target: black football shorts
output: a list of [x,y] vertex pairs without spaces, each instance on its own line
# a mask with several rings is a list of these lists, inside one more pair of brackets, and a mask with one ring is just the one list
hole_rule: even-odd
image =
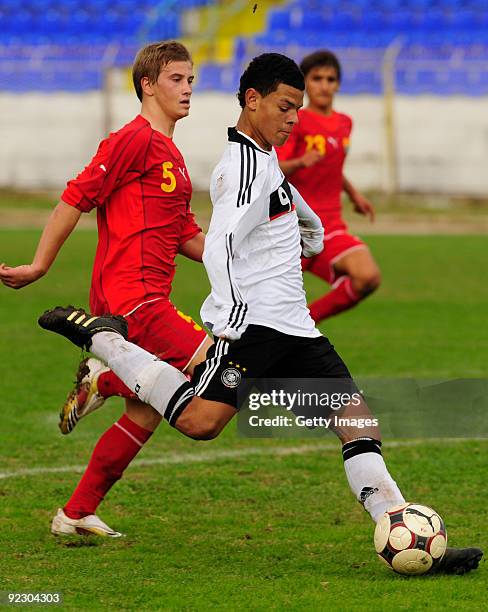
[[205,399],[226,403],[238,409],[238,392],[248,379],[280,379],[299,378],[316,379],[320,378],[345,379],[349,389],[352,383],[348,369],[327,338],[323,336],[311,338],[288,335],[271,328],[250,324],[239,340],[232,342],[215,338],[215,344],[209,348],[205,361],[196,367],[192,379],[192,385],[195,389],[195,394]]

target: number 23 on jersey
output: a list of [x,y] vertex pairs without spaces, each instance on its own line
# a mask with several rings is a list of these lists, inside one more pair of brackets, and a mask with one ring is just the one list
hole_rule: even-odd
[[306,152],[313,150],[314,148],[319,151],[320,154],[325,155],[326,151],[326,140],[324,136],[320,134],[315,135],[305,135],[306,148]]

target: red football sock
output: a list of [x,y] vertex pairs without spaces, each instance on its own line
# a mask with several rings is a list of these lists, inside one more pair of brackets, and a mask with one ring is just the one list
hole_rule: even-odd
[[347,276],[341,276],[332,286],[332,290],[325,295],[309,305],[310,312],[312,317],[316,323],[350,308],[356,304],[361,300],[361,296],[355,292],[351,285],[351,279]]
[[96,512],[97,507],[114,484],[122,475],[125,469],[151,436],[152,432],[143,428],[135,423],[124,414],[119,421],[115,423],[102,435],[95,448],[86,470],[74,492],[64,508],[66,515],[75,520]]
[[136,394],[129,389],[112,371],[108,371],[101,374],[98,379],[97,384],[98,391],[105,399],[116,395],[129,399],[136,399]]

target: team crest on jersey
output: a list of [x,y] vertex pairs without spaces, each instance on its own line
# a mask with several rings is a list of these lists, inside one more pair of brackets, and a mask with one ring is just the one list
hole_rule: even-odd
[[289,212],[293,209],[293,199],[290,187],[286,179],[284,179],[282,183],[278,188],[278,189],[270,194],[269,215],[270,220]]
[[235,388],[240,384],[242,376],[240,371],[235,368],[227,368],[222,372],[221,379],[223,384],[228,388]]

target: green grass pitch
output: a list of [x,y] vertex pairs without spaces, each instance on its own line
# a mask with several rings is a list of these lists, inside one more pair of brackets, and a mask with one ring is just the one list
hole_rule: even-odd
[[[71,237],[48,276],[18,293],[0,286],[1,431],[0,488],[0,591],[62,591],[66,610],[112,609],[123,610],[395,610],[482,609],[486,603],[487,565],[464,577],[403,578],[390,572],[376,559],[372,544],[373,523],[351,496],[343,472],[339,448],[335,440],[249,440],[238,437],[232,425],[215,442],[193,442],[163,424],[140,455],[143,462],[133,464],[100,508],[101,518],[128,535],[119,541],[65,542],[49,535],[50,518],[73,489],[98,437],[122,412],[122,401],[112,399],[105,408],[81,423],[72,435],[63,438],[57,430],[57,411],[71,383],[80,353],[65,341],[36,327],[37,315],[48,307],[69,302],[87,306],[88,285],[96,237],[93,231],[78,231]],[[485,279],[488,238],[484,236],[374,236],[368,241],[383,270],[383,284],[378,293],[359,307],[322,325],[355,376],[488,377],[488,329],[486,323],[488,296]],[[383,447],[389,467],[409,499],[433,506],[444,516],[452,545],[487,545],[486,494],[487,441],[427,441],[419,444]],[[173,301],[195,318],[208,287],[202,266],[181,260],[176,277]],[[0,259],[12,265],[29,261],[40,233],[36,230],[0,230]],[[318,296],[325,286],[307,277],[309,297]]]

